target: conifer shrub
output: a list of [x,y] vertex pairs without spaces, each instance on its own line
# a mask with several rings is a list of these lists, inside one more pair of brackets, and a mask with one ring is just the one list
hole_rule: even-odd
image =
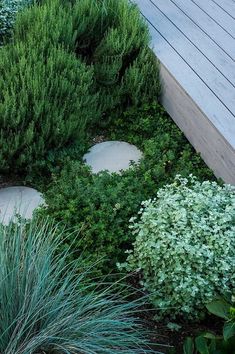
[[148,47],[150,38],[147,26],[144,22],[137,7],[126,0],[105,0],[101,1],[93,0],[81,0],[76,2],[75,7],[75,26],[77,33],[76,52],[83,57],[87,64],[92,63],[94,67],[96,86],[100,93],[100,104],[106,120],[111,111],[113,116],[115,116],[114,112],[118,113],[130,105],[140,106],[144,103],[149,103],[157,100],[160,93],[160,88],[158,70],[158,64],[156,58]]
[[6,45],[1,49],[0,64],[0,155],[1,169],[24,169],[34,160],[42,157],[50,148],[58,148],[74,141],[82,143],[87,125],[93,119],[98,116],[97,100],[93,85],[93,68],[84,64],[69,48],[73,42],[73,30],[70,24],[71,14],[68,8],[62,8],[59,0],[50,0],[45,5],[31,8],[20,14],[16,24],[14,43]]
[[13,42],[3,47],[1,51],[0,66],[0,160],[1,170],[17,169],[26,170],[32,161],[43,158],[47,151],[65,146],[76,141],[82,143],[88,128],[94,127],[99,122],[103,124],[115,119],[129,106],[137,106],[157,100],[160,90],[157,60],[149,48],[149,35],[148,30],[136,6],[131,4],[126,0],[75,0],[71,1],[57,0],[45,0],[25,9],[17,15],[14,31]]
[[133,249],[128,252],[127,262],[122,265],[129,271],[139,271],[142,275],[141,285],[149,292],[153,303],[159,311],[158,316],[174,319],[180,316],[186,319],[197,320],[202,318],[205,313],[205,305],[216,297],[231,293],[235,286],[235,188],[229,185],[220,186],[215,182],[204,181],[200,182],[194,177],[184,178],[177,176],[172,184],[168,184],[157,192],[156,198],[147,200],[143,202],[138,216],[131,219],[130,227],[134,238]]

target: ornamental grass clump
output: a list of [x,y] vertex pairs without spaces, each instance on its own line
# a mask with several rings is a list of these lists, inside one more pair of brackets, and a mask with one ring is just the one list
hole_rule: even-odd
[[[58,254],[57,250],[61,241],[61,237],[56,226],[52,227],[49,223],[33,221],[30,225],[20,224],[7,227],[0,225],[0,354],[87,354],[102,353],[117,354],[152,353],[147,344],[146,333],[134,315],[140,310],[139,306],[143,301],[137,301],[127,302],[127,291],[120,286],[88,283],[86,278],[90,270],[79,272],[75,264],[66,263],[68,253]],[[81,264],[77,258],[77,264]]]
[[133,249],[130,253],[124,266],[129,271],[139,270],[142,274],[142,285],[150,294],[153,303],[159,311],[158,317],[176,318],[182,316],[188,319],[199,319],[205,314],[205,305],[217,296],[231,291],[235,285],[235,188],[228,185],[221,186],[214,182],[205,181],[201,183],[195,177],[183,178],[178,175],[173,183],[166,186],[158,191],[157,198],[143,202],[138,216],[131,219],[131,228],[136,239],[133,244]]

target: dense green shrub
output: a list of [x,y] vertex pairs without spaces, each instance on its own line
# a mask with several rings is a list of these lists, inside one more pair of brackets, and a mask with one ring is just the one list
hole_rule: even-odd
[[158,70],[158,64],[156,58],[148,47],[149,43],[149,36],[148,29],[141,16],[137,7],[126,0],[80,0],[75,3],[74,10],[74,21],[77,34],[77,39],[76,52],[83,57],[87,64],[92,63],[94,66],[96,86],[100,93],[100,105],[105,116],[105,122],[109,117],[110,112],[114,116],[114,110],[121,113],[127,105],[140,105],[146,102],[152,102],[158,99],[160,88]]
[[3,42],[3,41],[10,37],[15,19],[17,13],[25,7],[29,5],[34,1],[32,0],[0,0],[0,46]]
[[[143,329],[139,320],[135,317],[144,301],[127,301],[128,289],[118,284],[105,284],[102,288],[98,282],[90,284],[87,280],[89,269],[79,274],[76,264],[67,265],[66,261],[67,253],[58,254],[57,250],[61,240],[57,227],[53,227],[45,221],[41,223],[33,221],[30,225],[19,224],[6,227],[0,226],[0,353],[24,354],[55,353],[61,354],[102,353],[118,354],[151,353],[153,350],[147,350],[147,332]],[[76,263],[83,262],[81,258]]]
[[[211,177],[211,173],[175,125],[159,105],[149,107],[147,106],[140,109],[132,109],[125,113],[106,131],[107,137],[115,140],[119,139],[133,143],[143,150],[145,157],[139,166],[125,172],[121,175],[104,173],[97,175],[92,175],[88,169],[80,162],[76,161],[77,156],[76,149],[55,154],[51,153],[46,161],[39,162],[31,176],[31,182],[41,174],[43,179],[37,182],[37,187],[43,188],[44,184],[46,202],[49,207],[43,212],[72,227],[81,228],[79,241],[75,246],[78,252],[82,251],[93,258],[104,257],[103,262],[98,264],[98,268],[104,273],[115,270],[116,261],[125,261],[124,251],[130,247],[134,239],[128,227],[130,218],[137,213],[142,200],[149,198],[156,193],[159,187],[172,180],[177,173],[181,173],[186,176],[196,170],[200,178]],[[72,242],[73,236],[65,241],[65,245]],[[50,173],[53,175],[53,181],[49,184]]]
[[132,5],[126,0],[78,0],[74,1],[46,0],[40,4],[36,4],[18,14],[14,30],[14,42],[2,48],[0,62],[0,158],[1,170],[14,169],[26,170],[33,161],[41,158],[51,149],[60,147],[77,140],[82,144],[82,139],[87,128],[101,121],[105,124],[110,118],[114,119],[123,109],[130,105],[137,105],[156,100],[160,93],[157,60],[148,48],[149,40],[148,30],[142,19],[136,6]]
[[[59,0],[54,0],[43,6],[30,8],[20,14],[16,24],[16,41],[12,44],[6,45],[1,50],[0,65],[0,161],[2,170],[9,168],[14,169],[25,168],[36,159],[41,158],[50,148],[58,148],[76,140],[82,143],[87,125],[92,119],[96,119],[99,114],[93,84],[93,69],[80,61],[67,47],[68,37],[72,43],[73,32],[72,27],[67,24],[68,19],[68,11],[62,8]],[[24,40],[20,40],[26,28],[26,23],[30,26],[24,35]],[[56,10],[60,16],[59,24],[55,15]]]
[[204,306],[218,294],[224,294],[232,290],[235,284],[235,188],[228,185],[220,186],[215,182],[200,182],[192,176],[188,179],[178,176],[173,183],[159,190],[156,198],[143,202],[139,213],[140,217],[133,217],[131,227],[135,240],[133,245],[134,250],[130,251],[125,268],[130,271],[141,270],[143,277],[142,286],[150,292],[153,304],[161,310],[159,316],[167,316],[174,318],[179,315],[183,315],[188,319],[198,319],[205,311]]

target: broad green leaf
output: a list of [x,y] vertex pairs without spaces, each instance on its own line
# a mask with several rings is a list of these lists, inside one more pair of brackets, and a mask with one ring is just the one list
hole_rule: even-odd
[[195,339],[196,348],[200,354],[210,354],[209,351],[206,339],[202,336],[200,336]]
[[224,324],[223,332],[224,340],[226,341],[232,337],[235,336],[235,323],[233,322],[228,322]]
[[206,307],[210,313],[214,314],[215,315],[224,319],[228,319],[230,307],[231,307],[230,304],[229,304],[223,300],[215,300],[206,305]]
[[205,338],[213,340],[224,339],[222,338],[224,337],[215,335],[212,333],[207,332],[202,335],[204,338]]
[[187,337],[184,343],[183,349],[183,353],[186,354],[193,354],[194,352],[194,346],[193,339],[189,337]]

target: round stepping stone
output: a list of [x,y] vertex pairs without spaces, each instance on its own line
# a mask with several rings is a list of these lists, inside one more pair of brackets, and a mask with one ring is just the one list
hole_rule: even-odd
[[11,220],[14,220],[14,216],[17,214],[26,219],[32,219],[33,211],[38,207],[44,203],[42,196],[38,191],[32,188],[26,187],[8,187],[0,189],[0,222],[5,225],[8,225]]
[[125,142],[117,141],[106,141],[95,145],[90,149],[88,153],[84,155],[84,159],[91,168],[93,173],[98,173],[98,172],[106,170],[110,172],[119,172],[122,170],[126,170],[130,167],[130,163],[133,162],[138,163],[143,155],[141,151],[135,146]]

